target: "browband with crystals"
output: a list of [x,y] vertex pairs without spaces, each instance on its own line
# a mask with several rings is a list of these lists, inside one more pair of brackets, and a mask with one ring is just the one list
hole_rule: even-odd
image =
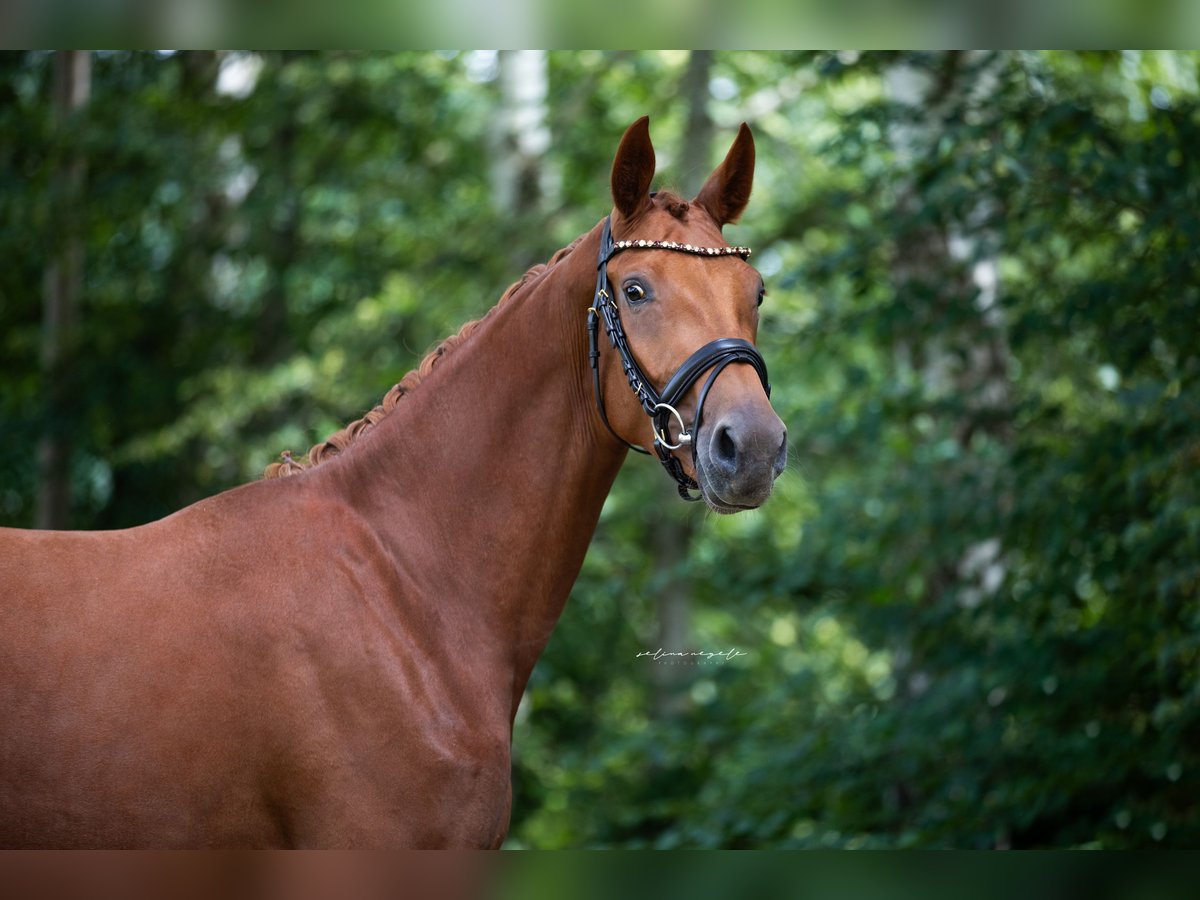
[[670,241],[638,239],[640,240],[618,240],[613,242],[612,253],[622,250],[637,248],[670,250],[708,256],[738,256],[745,260],[752,253],[751,248],[743,246],[713,247],[704,247]]

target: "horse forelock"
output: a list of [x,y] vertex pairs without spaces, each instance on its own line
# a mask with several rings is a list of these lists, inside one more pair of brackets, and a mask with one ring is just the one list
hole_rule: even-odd
[[691,206],[690,202],[670,190],[660,189],[654,193],[653,198],[654,203],[678,220],[686,221],[688,212]]
[[310,448],[305,459],[295,459],[289,451],[282,452],[280,461],[268,465],[262,478],[268,479],[285,477],[301,473],[340,453],[396,408],[401,398],[418,386],[441,359],[470,338],[484,321],[496,310],[568,255],[587,235],[581,235],[568,245],[555,252],[549,261],[532,266],[515,282],[504,291],[497,303],[480,318],[466,322],[457,332],[442,340],[423,358],[416,368],[405,374],[398,383],[388,390],[378,405],[359,418]]

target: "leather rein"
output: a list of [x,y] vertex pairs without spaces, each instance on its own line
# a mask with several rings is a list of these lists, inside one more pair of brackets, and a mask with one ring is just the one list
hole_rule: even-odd
[[[616,433],[608,420],[602,391],[599,365],[598,326],[601,319],[611,344],[616,349],[629,384],[652,423],[654,453],[678,486],[679,495],[685,500],[695,502],[702,498],[689,492],[700,489],[698,483],[684,472],[682,464],[672,451],[690,445],[695,466],[697,441],[705,401],[712,384],[729,364],[743,363],[753,366],[769,398],[771,390],[765,361],[754,344],[739,338],[721,338],[704,345],[687,358],[659,392],[644,374],[633,354],[622,326],[617,305],[610,289],[607,268],[608,261],[619,252],[637,249],[658,249],[711,257],[735,255],[745,260],[751,252],[749,247],[702,247],[669,241],[631,240],[613,241],[610,217],[605,219],[600,244],[594,305],[588,311],[589,355],[599,413],[608,431],[629,449],[649,455],[651,451],[629,442]],[[712,369],[700,392],[692,428],[688,430],[677,408],[693,385],[708,369]],[[670,441],[669,429],[672,418],[679,424],[679,434],[675,444]]]

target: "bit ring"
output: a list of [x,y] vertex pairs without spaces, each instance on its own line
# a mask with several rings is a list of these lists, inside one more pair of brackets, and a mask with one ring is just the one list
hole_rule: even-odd
[[653,408],[652,414],[657,412],[660,408],[667,410],[669,414],[673,416],[679,425],[679,432],[678,443],[672,445],[663,430],[655,430],[655,442],[669,450],[675,450],[691,444],[692,436],[688,431],[680,413],[673,406],[659,401]]

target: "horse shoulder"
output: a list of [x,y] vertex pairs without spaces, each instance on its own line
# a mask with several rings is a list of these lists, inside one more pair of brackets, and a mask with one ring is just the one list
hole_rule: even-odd
[[399,846],[490,845],[504,835],[510,803],[511,736],[506,692],[485,675],[492,670],[485,650],[462,640],[466,624],[446,618],[406,560],[386,548],[370,525],[351,505],[322,498],[306,498],[292,510],[298,521],[320,525],[296,527],[289,533],[306,544],[289,569],[290,589],[275,599],[276,609],[265,628],[269,643],[260,653],[271,660],[280,692],[274,712],[277,750],[273,779],[277,806],[288,811],[289,832],[297,843],[319,846]]

